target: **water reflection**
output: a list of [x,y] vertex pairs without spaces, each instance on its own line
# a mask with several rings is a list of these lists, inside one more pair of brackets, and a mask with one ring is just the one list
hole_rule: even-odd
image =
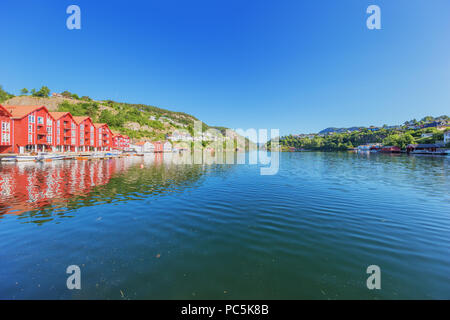
[[[207,154],[204,165],[192,165],[193,157],[190,153],[177,154],[167,153],[147,154],[142,157],[134,156],[104,160],[94,160],[86,161],[78,160],[58,161],[43,163],[26,162],[16,163],[4,163],[0,165],[0,218],[5,214],[12,214],[21,215],[21,218],[41,217],[32,221],[40,223],[51,220],[52,213],[65,214],[71,210],[86,206],[115,202],[148,198],[149,195],[153,195],[171,192],[177,192],[198,182],[204,172],[216,162]],[[226,170],[227,166],[223,166],[220,170]]]

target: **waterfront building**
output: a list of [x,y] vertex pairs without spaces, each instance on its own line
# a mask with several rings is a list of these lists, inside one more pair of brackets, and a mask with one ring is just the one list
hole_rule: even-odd
[[113,149],[122,150],[130,148],[130,139],[127,135],[123,135],[119,133],[120,134],[113,134],[112,141],[112,145]]
[[446,144],[450,143],[450,130],[444,133],[444,143]]
[[3,107],[11,114],[11,123],[10,127],[11,137],[11,147],[1,152],[23,153],[26,152],[53,151],[55,146],[54,141],[55,134],[54,133],[53,126],[54,120],[45,106],[7,106]]
[[74,119],[77,124],[78,128],[78,138],[77,136],[78,151],[94,151],[96,146],[95,143],[95,128],[93,123],[90,117],[84,116],[75,116]]
[[111,151],[113,146],[112,137],[113,139],[113,134],[109,127],[106,123],[95,123],[94,125],[96,133],[95,136],[95,150],[98,151]]
[[11,151],[12,147],[12,122],[11,118],[12,116],[10,112],[4,107],[0,105],[0,123],[1,127],[0,128],[1,132],[0,141],[0,153]]
[[78,146],[77,142],[77,138],[78,126],[73,116],[68,112],[50,112],[50,114],[55,120],[54,124],[55,136],[55,147],[56,151],[61,152],[76,152]]
[[139,141],[131,146],[136,152],[143,153],[155,152],[155,146],[152,142],[146,141]]

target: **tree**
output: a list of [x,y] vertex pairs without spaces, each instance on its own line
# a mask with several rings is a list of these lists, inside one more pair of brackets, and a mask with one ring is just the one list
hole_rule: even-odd
[[0,103],[13,97],[15,96],[3,90],[2,86],[0,84]]
[[66,98],[71,98],[72,94],[68,91],[65,91],[61,93],[62,96]]
[[22,90],[21,88],[21,92],[23,95],[27,95],[29,92],[27,88],[23,88]]
[[36,97],[48,97],[50,93],[50,89],[48,87],[44,86],[43,85],[39,91],[36,91],[34,88],[32,91],[32,95]]

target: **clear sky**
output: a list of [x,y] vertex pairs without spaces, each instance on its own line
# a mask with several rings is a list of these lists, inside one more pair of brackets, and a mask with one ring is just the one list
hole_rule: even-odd
[[[402,0],[388,1],[374,0],[310,1],[220,0],[96,1],[88,0],[30,1],[1,0],[0,5],[0,83],[7,91],[17,94],[21,88],[38,88],[45,84],[54,92],[69,91],[94,98],[148,104],[189,113],[210,124],[236,128],[279,128],[282,134],[315,132],[330,126],[342,127],[393,124],[428,115],[450,114],[450,0]],[[382,30],[368,30],[366,26],[366,8],[371,4],[380,5]],[[81,30],[67,30],[66,25],[66,9],[71,3],[81,7]]]

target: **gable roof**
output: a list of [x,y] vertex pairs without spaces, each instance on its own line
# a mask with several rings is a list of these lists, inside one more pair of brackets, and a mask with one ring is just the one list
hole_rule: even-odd
[[61,118],[67,114],[68,114],[73,118],[74,118],[71,114],[70,112],[50,112],[50,113],[56,121],[57,120]]
[[89,116],[73,116],[73,118],[77,123],[78,124],[79,124],[84,121],[88,119],[92,121]]
[[6,108],[1,105],[0,106],[0,111],[4,112],[4,114],[5,112],[7,116],[12,117],[12,115]]
[[14,106],[10,105],[12,106],[2,106],[12,115],[12,119],[21,119],[28,115],[29,114],[42,108],[43,108],[48,112],[47,108],[43,105],[38,106],[36,105],[18,106]]
[[106,123],[94,123],[95,128],[99,128],[105,126],[105,125],[108,126]]

